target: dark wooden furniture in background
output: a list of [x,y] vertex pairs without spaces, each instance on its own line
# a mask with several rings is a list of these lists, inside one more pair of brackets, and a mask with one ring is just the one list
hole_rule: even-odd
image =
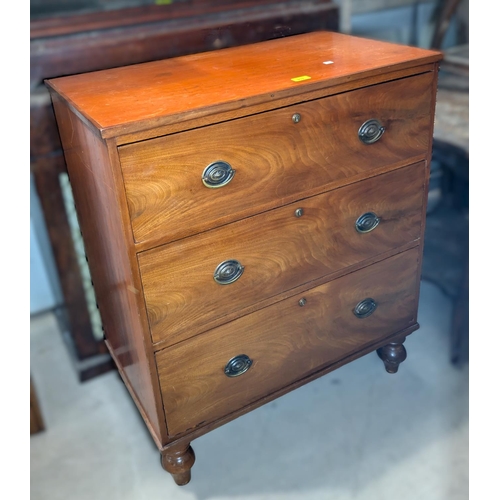
[[[469,288],[468,284],[469,264],[469,136],[469,104],[468,77],[464,73],[463,61],[458,71],[454,72],[447,60],[447,50],[444,55],[438,88],[435,129],[433,145],[433,160],[438,164],[442,174],[441,197],[437,206],[428,215],[427,220],[426,245],[424,255],[423,278],[435,284],[452,300],[453,308],[451,324],[451,361],[458,366],[466,364],[469,358]],[[468,60],[467,47],[460,47],[464,52],[464,61]]]
[[[61,188],[61,175],[67,172],[49,95],[43,84],[44,79],[212,50],[318,30],[336,31],[338,27],[338,8],[332,0],[245,1],[223,0],[215,1],[195,0],[174,2],[169,5],[153,5],[111,10],[96,10],[99,2],[87,2],[90,12],[76,13],[35,15],[35,9],[44,12],[44,2],[38,1],[31,4],[33,13],[31,25],[31,168],[40,200],[54,255],[64,299],[64,307],[57,311],[77,371],[82,381],[115,367],[102,340],[93,332],[82,275],[74,245]],[[73,8],[72,4],[61,0],[59,6]],[[109,7],[110,1],[101,3]]]
[[30,378],[30,435],[35,434],[45,429],[45,427],[40,408],[36,391],[32,380]]
[[433,146],[433,160],[441,179],[440,187],[441,194],[438,204],[427,216],[426,241],[422,277],[438,286],[452,300],[451,335],[451,361],[458,367],[468,364],[469,357],[469,94],[468,2],[461,0],[442,0],[432,42],[435,49],[440,49],[451,21],[455,18],[459,26],[457,44],[444,50],[438,86]]
[[417,315],[438,68],[441,53],[327,32],[317,32],[216,51],[48,81],[58,122],[109,350],[162,455],[162,464],[179,485],[188,483],[194,458],[191,440],[267,402],[374,350],[393,374],[406,357],[404,338],[418,328]]

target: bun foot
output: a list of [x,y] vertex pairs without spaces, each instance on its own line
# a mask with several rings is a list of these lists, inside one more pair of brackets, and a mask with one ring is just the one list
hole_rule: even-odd
[[163,451],[161,455],[161,463],[163,468],[171,474],[176,484],[180,486],[188,484],[191,478],[191,469],[195,461],[195,455],[190,443],[185,444],[175,445],[170,447]]
[[177,485],[181,486],[185,485],[189,483],[191,479],[191,472],[190,470],[186,471],[187,472],[176,474],[171,474],[174,480]]
[[402,341],[400,342],[395,342],[387,344],[387,345],[377,349],[377,353],[380,358],[384,363],[387,372],[392,374],[397,373],[399,366],[407,357],[407,353]]

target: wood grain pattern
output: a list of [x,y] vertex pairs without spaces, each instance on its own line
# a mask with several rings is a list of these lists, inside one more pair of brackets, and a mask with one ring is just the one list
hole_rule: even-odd
[[70,354],[80,359],[94,357],[92,368],[76,359],[75,366],[81,381],[107,370],[112,364],[97,353],[108,352],[103,340],[94,338],[79,268],[73,256],[74,250],[67,219],[62,204],[58,173],[67,171],[48,91],[43,84],[43,79],[165,58],[244,44],[321,29],[334,31],[338,29],[338,8],[331,0],[281,1],[270,0],[218,1],[190,0],[175,3],[175,9],[170,5],[152,5],[133,8],[99,11],[86,14],[62,15],[35,20],[31,10],[30,29],[30,54],[31,108],[30,145],[31,163],[57,265],[64,301],[65,330]]
[[246,404],[235,411],[210,422],[204,423],[193,429],[188,429],[186,432],[175,435],[169,436],[169,444],[162,449],[165,450],[170,446],[178,446],[191,441],[255,409],[313,381],[363,356],[373,352],[387,344],[393,342],[401,342],[421,326],[417,323],[403,330],[378,339],[374,342],[365,344],[364,347],[356,351],[345,357],[339,359],[333,363],[325,366],[296,381],[273,392],[269,393],[263,397],[251,403]]
[[[185,56],[179,58],[141,64],[49,80],[47,84],[59,93],[82,116],[95,126],[105,138],[138,131],[199,116],[212,114],[262,102],[271,102],[282,97],[349,81],[353,83],[359,78],[438,61],[441,57],[440,52],[371,40],[368,44],[365,39],[330,32],[315,32],[233,48]],[[295,82],[290,79],[304,75],[311,76],[309,80]],[[335,64],[324,65],[329,59]]]
[[131,236],[127,231],[127,220],[121,206],[120,197],[125,198],[120,192],[119,178],[115,173],[113,153],[117,149],[107,144],[84,125],[57,96],[53,95],[53,101],[74,196],[76,208],[105,335],[118,363],[132,390],[136,393],[141,412],[150,427],[151,433],[159,446],[163,444],[166,430],[160,403],[154,393],[156,378],[150,350],[144,340],[140,309],[142,298],[139,293],[141,286],[134,274]]
[[349,91],[417,75],[434,70],[435,63],[421,66],[408,68],[376,74],[358,79],[353,84],[348,80],[342,83],[336,83],[333,79],[331,85],[323,88],[307,90],[300,94],[288,92],[279,99],[275,99],[271,102],[266,101],[248,104],[243,107],[235,108],[228,107],[228,109],[219,111],[216,115],[193,115],[185,116],[174,122],[156,126],[152,128],[123,134],[116,137],[117,145],[124,145],[190,130],[214,124],[214,117],[218,123],[241,118],[314,100]]
[[[146,252],[138,255],[153,342],[164,341],[163,346],[179,342],[202,332],[225,321],[226,315],[295,287],[418,239],[420,234],[425,168],[422,162],[277,209],[262,215],[247,219]],[[245,267],[242,277],[230,285],[218,285],[213,278],[213,272],[220,263],[229,259],[238,259]],[[382,219],[377,229],[363,235],[355,230],[355,222],[359,216],[371,210]],[[294,211],[303,208],[303,215],[297,219]]]
[[[404,337],[417,328],[418,291],[437,75],[438,52],[322,32],[236,48],[50,81],[67,156],[72,162],[84,239],[89,241],[89,262],[108,337],[107,344],[163,456],[163,464],[180,485],[187,483],[195,457],[188,443],[200,435],[369,352],[379,350],[385,362],[402,362]],[[216,160],[228,161],[237,172],[232,182],[220,189],[210,190],[201,183],[202,169]],[[226,287],[213,282],[214,268],[223,260],[235,258],[246,267],[241,279]],[[386,129],[382,138],[373,145],[364,145],[357,136],[361,123],[376,117]],[[229,360],[244,353],[254,361],[247,373],[232,379],[223,372]],[[371,210],[381,217],[381,223],[372,233],[358,234],[354,227],[355,219]],[[378,308],[361,320],[353,312],[360,300],[374,298]],[[294,83],[291,78],[305,75],[311,77]],[[300,120],[292,122],[292,114],[300,112]]]
[[[119,148],[130,214],[136,242],[148,242],[153,246],[205,230],[344,184],[357,175],[368,175],[377,168],[426,153],[430,120],[432,72],[294,106],[250,117]],[[237,171],[230,183],[217,189],[209,189],[202,184],[201,177],[206,166],[219,159],[227,162]],[[378,142],[367,146],[358,139],[360,125],[372,118],[377,118],[387,129]],[[300,123],[292,123],[293,113],[301,114]]]
[[[201,336],[160,351],[156,356],[169,433],[173,435],[220,417],[287,385],[349,354],[382,337],[410,326],[416,322],[416,271],[419,259],[418,247],[396,256],[224,325]],[[223,370],[230,358],[244,353],[254,361],[248,372],[234,378],[227,377]],[[372,298],[379,304],[374,313],[367,318],[359,319],[352,312],[357,303],[368,297]],[[306,305],[300,308],[298,300],[306,298]]]

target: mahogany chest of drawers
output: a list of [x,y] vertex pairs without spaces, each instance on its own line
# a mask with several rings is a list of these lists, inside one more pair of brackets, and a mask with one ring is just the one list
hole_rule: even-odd
[[163,466],[180,485],[188,483],[194,458],[191,440],[271,400],[369,352],[376,351],[391,374],[405,358],[404,338],[418,328],[417,317],[420,275],[438,69],[441,53],[327,32],[318,32],[217,51],[49,80],[48,85],[53,102],[107,344],[126,385],[161,452]]

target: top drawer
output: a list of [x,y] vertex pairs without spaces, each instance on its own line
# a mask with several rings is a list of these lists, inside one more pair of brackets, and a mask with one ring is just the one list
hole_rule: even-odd
[[[419,75],[344,93],[243,118],[120,147],[119,152],[134,237],[137,243],[172,241],[315,194],[366,176],[371,170],[425,155],[430,141],[433,72]],[[231,180],[218,188],[208,188],[201,179],[206,167],[216,162],[225,162]],[[358,136],[361,125],[372,119],[378,120],[385,130],[376,142],[367,145]],[[214,168],[212,182],[217,183],[221,170]],[[298,113],[300,120],[291,119]]]

